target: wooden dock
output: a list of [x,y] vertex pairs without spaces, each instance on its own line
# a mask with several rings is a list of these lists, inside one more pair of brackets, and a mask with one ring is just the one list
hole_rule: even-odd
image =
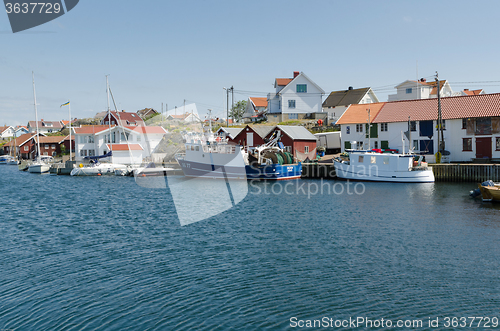
[[[500,164],[480,164],[468,163],[466,164],[430,164],[433,170],[436,181],[443,182],[475,182],[479,183],[488,180],[492,180],[495,182],[500,182]],[[315,178],[334,179],[337,177],[335,171],[334,165],[330,163],[302,163],[302,178]]]
[[479,183],[488,180],[492,180],[495,182],[500,182],[500,164],[430,164],[433,170],[436,181],[447,182],[475,182]]

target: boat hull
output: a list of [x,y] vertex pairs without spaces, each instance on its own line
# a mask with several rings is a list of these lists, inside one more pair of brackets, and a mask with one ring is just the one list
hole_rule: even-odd
[[280,180],[300,178],[302,171],[302,164],[296,164],[282,165],[276,164],[260,166],[253,166],[247,165],[239,166],[223,165],[209,164],[184,160],[180,160],[179,163],[183,172],[186,177],[196,177],[222,179],[228,178],[235,179],[242,179],[275,180]]
[[488,202],[494,202],[492,201],[500,202],[500,187],[498,186],[483,186],[479,183],[479,188],[481,192],[482,198],[483,201]]
[[430,183],[435,182],[435,178],[432,169],[408,171],[385,171],[381,169],[365,167],[366,166],[357,166],[335,161],[334,164],[337,177],[343,179],[366,181],[396,182],[415,183]]
[[46,173],[50,171],[50,165],[46,164],[32,164],[28,166],[28,172],[33,173]]
[[126,165],[110,164],[100,164],[96,166],[84,167],[74,168],[69,175],[74,176],[90,176],[115,175],[115,171],[122,170],[126,171],[127,169]]

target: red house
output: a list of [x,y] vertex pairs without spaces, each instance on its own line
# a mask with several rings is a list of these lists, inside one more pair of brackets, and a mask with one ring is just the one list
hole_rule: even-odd
[[304,127],[302,126],[291,126],[277,125],[266,135],[266,139],[271,139],[273,133],[277,130],[281,131],[282,135],[280,141],[283,143],[285,151],[291,152],[293,156],[300,161],[302,161],[308,158],[311,160],[315,158],[316,154],[317,138]]
[[249,148],[253,148],[261,145],[265,143],[265,139],[269,134],[274,127],[272,126],[262,126],[258,125],[254,126],[247,125],[243,130],[238,133],[231,141],[235,143]]

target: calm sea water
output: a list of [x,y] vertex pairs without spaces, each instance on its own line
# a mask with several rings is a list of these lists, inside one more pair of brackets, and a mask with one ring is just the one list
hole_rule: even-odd
[[[408,184],[364,183],[364,194],[328,194],[326,188],[337,184],[336,193],[345,182],[312,180],[302,181],[324,189],[323,195],[292,189],[301,182],[288,183],[291,194],[266,194],[264,184],[251,185],[245,199],[233,208],[209,219],[181,227],[168,189],[148,189],[137,186],[132,178],[113,177],[77,178],[24,173],[11,166],[0,166],[1,212],[0,251],[0,330],[228,330],[293,329],[290,319],[307,321],[326,317],[338,320],[361,317],[388,320],[423,320],[423,329],[428,329],[428,318],[440,318],[438,330],[443,328],[443,318],[475,316],[500,317],[500,206],[469,199],[468,192],[476,184]],[[215,193],[205,199],[218,199]]]

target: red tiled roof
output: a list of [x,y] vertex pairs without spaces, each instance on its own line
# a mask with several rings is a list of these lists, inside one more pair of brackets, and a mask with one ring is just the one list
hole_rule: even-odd
[[10,127],[8,126],[1,126],[0,129],[0,133],[2,133]]
[[[40,136],[40,143],[43,144],[43,143],[52,144],[60,143],[64,138],[63,136]],[[35,138],[35,141],[37,141],[37,138]]]
[[[500,116],[500,93],[494,94],[487,94],[468,96],[447,97],[441,99],[442,119],[453,119],[496,116]],[[434,98],[432,99],[399,101],[386,103],[373,121],[374,123],[397,122],[403,122],[408,121],[408,116],[412,120],[418,121],[431,120],[436,120],[438,113],[438,100]]]
[[268,104],[267,99],[268,98],[256,97],[253,97],[249,98],[253,103],[255,106],[256,107],[267,107]]
[[36,135],[36,133],[26,133],[28,134],[24,134],[16,138],[5,144],[7,146],[13,146],[14,143],[17,146],[19,146],[27,141],[32,137]]
[[138,150],[143,150],[142,146],[139,144],[106,144],[107,147],[112,151],[119,151]]
[[467,95],[481,95],[479,94],[483,91],[482,89],[474,90],[470,91],[472,90],[465,90],[465,88],[463,92]]
[[350,105],[348,109],[344,113],[336,123],[337,124],[353,124],[368,123],[368,108],[370,111],[370,121],[374,123],[374,120],[377,116],[386,103],[382,103],[360,104],[354,104]]
[[136,132],[138,132],[146,134],[164,134],[168,132],[162,127],[160,126],[125,126],[126,128]]
[[[76,135],[77,134],[91,134],[100,132],[105,130],[109,128],[109,125],[87,125],[89,126],[84,126],[77,128],[73,128]],[[114,125],[110,126],[113,127],[114,127]]]
[[127,121],[131,123],[140,122],[140,123],[144,123],[143,119],[136,113],[124,112],[125,111],[119,112],[115,111],[111,111],[112,116],[113,116],[121,121]]
[[276,85],[279,86],[285,86],[289,84],[293,79],[291,78],[276,78]]

